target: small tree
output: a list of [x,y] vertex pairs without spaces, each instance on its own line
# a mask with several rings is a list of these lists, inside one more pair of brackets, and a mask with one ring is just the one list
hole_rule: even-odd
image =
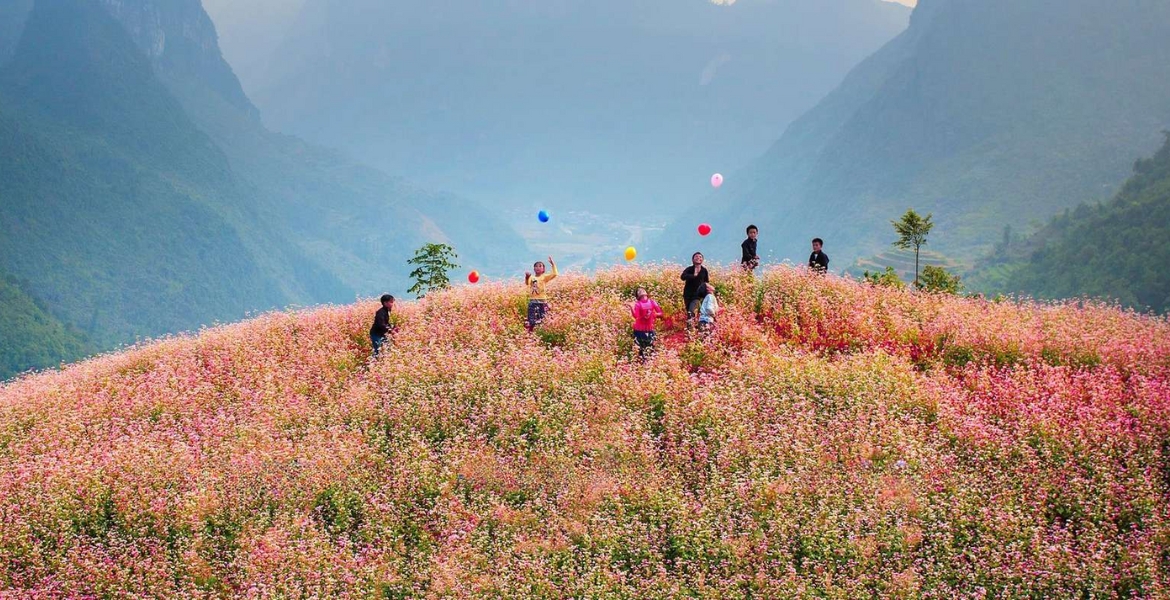
[[891,222],[900,238],[892,245],[902,249],[913,249],[915,254],[915,276],[914,285],[918,287],[919,277],[919,255],[920,247],[926,243],[928,235],[933,226],[931,213],[924,218],[910,208],[899,220]]
[[416,282],[407,291],[421,297],[430,291],[445,289],[450,287],[448,272],[459,267],[452,260],[458,257],[454,249],[446,244],[427,243],[416,251],[415,256],[407,261],[409,265],[417,265],[409,275]]
[[956,295],[962,291],[963,287],[960,276],[951,274],[941,267],[935,266],[924,266],[920,281],[916,285],[921,291],[944,293]]

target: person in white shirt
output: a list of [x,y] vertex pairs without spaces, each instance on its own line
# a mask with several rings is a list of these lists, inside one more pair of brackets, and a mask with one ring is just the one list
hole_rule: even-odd
[[700,330],[708,330],[714,327],[720,308],[714,286],[708,283],[706,286],[706,293],[702,301],[699,312],[699,326]]

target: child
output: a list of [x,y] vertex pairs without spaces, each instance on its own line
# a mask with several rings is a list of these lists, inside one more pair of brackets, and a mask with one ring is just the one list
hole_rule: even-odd
[[543,262],[534,262],[534,273],[525,273],[525,284],[529,289],[529,298],[526,329],[531,332],[544,320],[548,307],[546,285],[558,275],[557,267],[551,256],[547,259],[552,270],[549,274],[545,274],[545,266]]
[[699,321],[699,327],[700,331],[707,331],[714,327],[720,307],[717,299],[714,286],[707,283],[706,290],[706,294],[701,303]]
[[742,255],[741,260],[741,264],[745,271],[751,273],[758,267],[760,262],[757,251],[758,228],[754,224],[748,226],[746,230],[747,237],[741,245]]
[[823,275],[828,272],[829,258],[822,250],[824,241],[820,238],[814,238],[812,241],[812,252],[809,259],[808,266],[815,273]]
[[638,288],[636,292],[637,301],[631,305],[631,314],[635,321],[634,326],[634,339],[639,348],[639,358],[645,360],[647,351],[652,351],[655,341],[655,318],[663,316],[664,312],[658,304],[649,298],[647,291],[643,288]]
[[374,322],[369,332],[373,350],[373,356],[377,357],[388,336],[393,330],[393,326],[390,322],[390,318],[395,300],[393,296],[389,294],[385,294],[380,297],[381,308],[376,312]]
[[692,266],[685,269],[681,275],[681,279],[685,282],[683,294],[684,298],[684,308],[687,313],[688,324],[698,316],[702,295],[701,291],[709,280],[708,271],[703,267],[704,257],[702,253],[696,251],[692,257]]

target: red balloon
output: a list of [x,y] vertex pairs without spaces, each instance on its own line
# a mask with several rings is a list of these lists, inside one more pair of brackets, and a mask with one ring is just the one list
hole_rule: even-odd
[[698,226],[698,231],[701,236],[706,236],[710,234],[712,230],[711,226],[707,223],[703,223]]
[[479,275],[478,271],[471,271],[468,276],[469,282],[473,284],[477,283],[480,279],[480,275]]

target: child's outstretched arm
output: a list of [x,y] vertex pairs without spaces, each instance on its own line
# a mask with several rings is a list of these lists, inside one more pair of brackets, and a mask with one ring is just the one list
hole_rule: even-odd
[[556,265],[551,256],[549,256],[548,259],[551,269],[551,273],[547,279],[550,280],[555,278],[559,273]]

